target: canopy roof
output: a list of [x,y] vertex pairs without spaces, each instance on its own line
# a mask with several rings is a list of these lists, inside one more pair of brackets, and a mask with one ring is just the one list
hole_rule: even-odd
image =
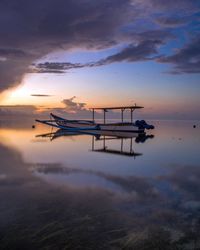
[[121,109],[119,110],[132,109],[130,110],[145,108],[141,106],[133,105],[135,106],[128,106],[114,107],[110,107],[96,108],[91,108],[89,109],[96,110],[114,110]]

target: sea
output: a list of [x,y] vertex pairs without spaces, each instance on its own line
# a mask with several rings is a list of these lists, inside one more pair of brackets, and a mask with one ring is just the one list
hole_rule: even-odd
[[191,249],[195,250],[200,249],[200,127],[200,121],[149,121],[155,126],[155,130],[148,130],[145,136],[124,137],[120,136],[97,136],[92,133],[84,133],[60,131],[55,128],[36,123],[32,120],[2,119],[0,123],[0,249],[24,250],[48,249],[52,250],[71,249],[114,250],[123,249],[146,250]]

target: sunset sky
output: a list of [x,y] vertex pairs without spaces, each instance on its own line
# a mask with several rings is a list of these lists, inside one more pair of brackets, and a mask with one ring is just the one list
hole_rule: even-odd
[[18,110],[22,113],[35,115],[41,112],[46,113],[53,110],[58,113],[71,113],[87,117],[87,108],[92,107],[122,105],[132,105],[136,103],[146,107],[142,113],[146,118],[165,119],[200,119],[200,0],[99,0],[42,0],[38,1],[24,0],[0,1],[0,115],[8,114],[15,114]]

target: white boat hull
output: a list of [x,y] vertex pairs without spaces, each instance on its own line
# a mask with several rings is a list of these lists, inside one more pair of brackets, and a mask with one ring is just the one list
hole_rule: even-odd
[[105,124],[101,124],[82,122],[72,122],[65,120],[59,120],[55,122],[60,126],[66,127],[67,128],[88,129],[88,130],[97,128],[95,129],[102,131],[123,132],[139,133],[143,133],[144,131],[144,129],[140,129],[132,123],[115,123],[117,124],[111,123]]
[[110,124],[104,125],[105,124],[101,125],[100,124],[100,128],[102,131],[106,131],[121,132],[144,132],[144,129],[140,129],[136,126],[133,124],[119,124],[121,125],[117,124],[119,125],[115,124],[117,125]]

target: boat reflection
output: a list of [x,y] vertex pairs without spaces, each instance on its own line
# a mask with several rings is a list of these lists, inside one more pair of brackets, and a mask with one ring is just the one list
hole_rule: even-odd
[[82,134],[83,133],[81,133],[74,131],[68,131],[60,129],[56,130],[58,131],[47,133],[45,133],[41,134],[35,136],[38,138],[49,138],[50,140],[51,141],[52,141],[60,137],[67,136],[65,137],[70,136],[74,136]]
[[[63,137],[67,137],[84,135],[88,135],[92,137],[92,142],[91,151],[94,152],[99,152],[120,155],[136,157],[142,155],[142,153],[138,153],[133,150],[133,144],[136,143],[144,143],[146,140],[154,138],[153,134],[148,135],[145,133],[140,134],[136,133],[125,133],[110,131],[105,131],[100,133],[77,131],[68,131],[61,129],[59,129],[54,132],[47,133],[36,135],[36,137],[45,138],[49,138],[51,142],[52,141],[58,138]],[[116,142],[113,144],[120,146],[120,147],[121,148],[117,149],[112,148],[112,144],[111,142],[111,147],[106,144],[111,141]]]
[[[138,153],[134,152],[133,147],[133,138],[124,138],[110,137],[103,136],[103,138],[96,139],[96,141],[100,141],[100,139],[103,143],[103,146],[100,148],[95,148],[95,136],[93,136],[92,139],[92,151],[94,152],[98,152],[114,154],[122,155],[127,156],[133,156],[135,157],[143,155],[141,154],[143,153]],[[109,149],[107,145],[106,147],[106,141],[110,141],[111,140],[119,140],[120,145],[120,149],[118,150],[110,148]],[[129,144],[129,148],[128,150],[124,150],[124,140],[126,140],[129,139],[130,143]]]

